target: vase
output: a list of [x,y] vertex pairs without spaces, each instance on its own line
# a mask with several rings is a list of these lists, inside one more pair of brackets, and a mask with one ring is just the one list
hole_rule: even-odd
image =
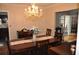
[[33,34],[33,41],[35,47],[36,45],[36,34]]

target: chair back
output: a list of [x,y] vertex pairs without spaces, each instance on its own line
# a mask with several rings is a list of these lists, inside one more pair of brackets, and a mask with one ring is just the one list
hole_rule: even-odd
[[38,41],[36,42],[36,46],[39,48],[44,46],[44,47],[48,46],[49,41],[48,40],[44,40],[42,41]]
[[46,36],[51,36],[51,32],[52,30],[51,29],[47,29],[46,32]]

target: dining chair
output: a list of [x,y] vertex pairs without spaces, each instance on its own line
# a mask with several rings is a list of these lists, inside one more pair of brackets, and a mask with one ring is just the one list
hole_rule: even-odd
[[46,36],[51,36],[51,34],[52,30],[47,28],[46,31]]
[[49,40],[44,40],[42,41],[37,41],[36,44],[36,53],[39,54],[44,55],[48,54],[48,48]]

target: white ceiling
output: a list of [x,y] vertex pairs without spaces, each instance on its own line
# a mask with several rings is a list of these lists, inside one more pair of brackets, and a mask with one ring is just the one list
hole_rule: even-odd
[[[31,3],[0,3],[0,4],[5,5],[31,5]],[[34,3],[37,5],[43,7],[41,6],[45,7],[55,4],[53,3]]]
[[53,3],[39,3],[35,5],[41,6],[45,6],[45,7],[55,4]]

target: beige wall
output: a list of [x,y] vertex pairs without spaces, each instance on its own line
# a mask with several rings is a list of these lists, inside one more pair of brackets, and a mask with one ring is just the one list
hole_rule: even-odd
[[50,6],[45,8],[45,7],[42,6],[41,8],[43,8],[43,16],[39,18],[34,18],[36,17],[29,18],[25,17],[24,13],[24,9],[28,7],[26,5],[22,5],[18,4],[20,5],[16,4],[1,4],[0,7],[1,10],[7,10],[8,12],[8,20],[9,24],[8,22],[9,26],[10,39],[17,39],[17,32],[15,31],[20,30],[24,27],[28,28],[32,28],[32,26],[35,26],[41,29],[41,33],[39,34],[45,34],[46,27],[47,28],[51,28],[52,29],[52,33],[54,36],[55,22],[55,12],[63,11],[68,10],[74,9],[77,8],[77,4],[54,4]]
[[75,9],[77,8],[77,4],[70,3],[70,4],[67,3],[63,4],[65,3],[62,3],[58,4],[54,4],[48,7],[47,6],[46,15],[46,20],[47,18],[50,25],[49,28],[53,29],[52,30],[52,35],[54,35],[55,24],[57,23],[55,23],[56,19],[55,20],[56,14],[55,13],[57,12],[70,10]]
[[[43,33],[41,34],[45,34],[45,30],[47,26],[46,22],[47,24],[47,22],[44,18],[44,16],[43,16],[39,18],[31,17],[32,18],[27,18],[24,13],[24,9],[27,8],[27,5],[23,4],[22,5],[18,4],[0,4],[1,8],[0,6],[0,9],[8,12],[8,23],[9,29],[10,39],[17,39],[17,31],[20,30],[25,27],[25,28],[29,29],[33,27],[34,26],[35,26],[41,29],[42,30],[40,34]],[[43,13],[45,14],[44,11]],[[40,8],[42,8],[41,6]]]

